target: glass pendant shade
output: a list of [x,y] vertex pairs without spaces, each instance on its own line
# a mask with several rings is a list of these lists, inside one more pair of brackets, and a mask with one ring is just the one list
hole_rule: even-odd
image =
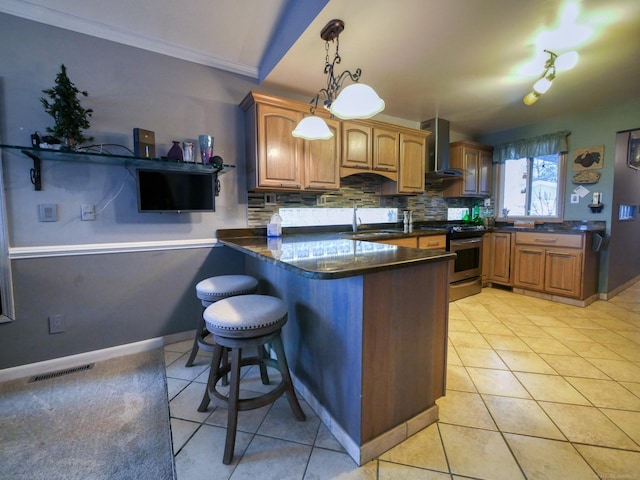
[[576,65],[578,61],[578,53],[574,51],[570,51],[562,54],[556,58],[555,63],[556,68],[560,71],[564,71],[572,69]]
[[385,106],[384,102],[370,86],[359,83],[354,83],[341,90],[337,98],[331,104],[329,109],[333,115],[341,119],[363,119],[372,117],[383,110]]
[[540,79],[533,85],[533,90],[539,94],[543,94],[547,92],[551,86],[553,82],[545,77],[544,77]]
[[323,119],[314,115],[303,118],[292,132],[292,136],[309,140],[329,139],[333,137],[333,134]]

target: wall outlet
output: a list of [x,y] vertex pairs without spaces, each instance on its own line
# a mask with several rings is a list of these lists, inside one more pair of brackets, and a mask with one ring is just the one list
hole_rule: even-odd
[[96,205],[92,205],[86,204],[85,205],[81,205],[81,220],[84,221],[92,221],[96,219],[95,206]]
[[48,317],[49,325],[49,333],[52,334],[60,333],[64,332],[65,326],[65,319],[64,315],[53,315]]
[[484,206],[486,207],[490,207],[491,205],[491,198],[485,198],[484,201]]
[[317,206],[321,206],[326,205],[326,197],[323,195],[318,195],[316,198],[316,204]]
[[41,222],[53,222],[57,221],[57,204],[38,204],[39,220]]

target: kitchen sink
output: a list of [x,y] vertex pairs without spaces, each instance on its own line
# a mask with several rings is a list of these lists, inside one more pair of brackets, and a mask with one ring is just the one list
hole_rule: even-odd
[[348,232],[344,233],[344,237],[345,236],[353,238],[364,237],[369,237],[386,235],[395,234],[400,234],[403,232],[399,230],[369,230],[371,231],[363,230],[365,231],[352,232]]

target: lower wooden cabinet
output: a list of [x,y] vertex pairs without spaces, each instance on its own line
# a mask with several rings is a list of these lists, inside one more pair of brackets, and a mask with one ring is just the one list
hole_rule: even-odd
[[511,272],[511,248],[512,236],[510,233],[494,232],[486,236],[484,240],[489,246],[488,271],[488,281],[490,282],[511,285],[512,281]]
[[418,243],[417,241],[417,237],[406,237],[404,238],[400,238],[384,240],[379,240],[376,242],[381,243],[388,244],[406,247],[417,248]]
[[434,235],[430,236],[424,236],[418,237],[418,248],[425,249],[442,250],[446,249],[446,235]]

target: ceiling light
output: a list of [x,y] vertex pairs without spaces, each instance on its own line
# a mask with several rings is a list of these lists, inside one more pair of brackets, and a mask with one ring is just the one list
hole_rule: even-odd
[[545,64],[543,73],[533,86],[533,90],[523,98],[523,102],[528,106],[532,105],[537,102],[540,96],[548,91],[551,86],[553,81],[556,77],[557,70],[567,70],[574,67],[577,62],[579,55],[575,52],[567,52],[559,56],[548,50],[544,50],[549,56]]
[[314,115],[303,118],[292,132],[293,136],[310,140],[325,139],[329,139],[333,137],[333,134],[323,119]]
[[[344,29],[344,21],[337,19],[333,19],[322,30],[320,36],[325,42],[325,49],[326,53],[324,71],[327,76],[327,87],[321,89],[311,101],[312,106],[310,110],[311,116],[304,119],[298,124],[292,134],[297,137],[313,140],[321,138],[331,138],[332,135],[323,119],[314,115],[320,98],[324,98],[323,103],[324,107],[337,117],[343,119],[359,119],[370,118],[383,110],[385,105],[383,101],[372,88],[367,85],[358,83],[362,72],[359,68],[353,73],[347,70],[336,76],[334,72],[334,66],[342,61],[339,52],[339,35]],[[321,122],[324,126],[331,136],[319,136],[317,131],[309,127],[319,128]],[[335,52],[332,60],[330,63],[329,51],[330,47],[329,42],[335,42]],[[341,90],[343,82],[348,78],[354,83]],[[311,122],[311,118],[318,119]]]

